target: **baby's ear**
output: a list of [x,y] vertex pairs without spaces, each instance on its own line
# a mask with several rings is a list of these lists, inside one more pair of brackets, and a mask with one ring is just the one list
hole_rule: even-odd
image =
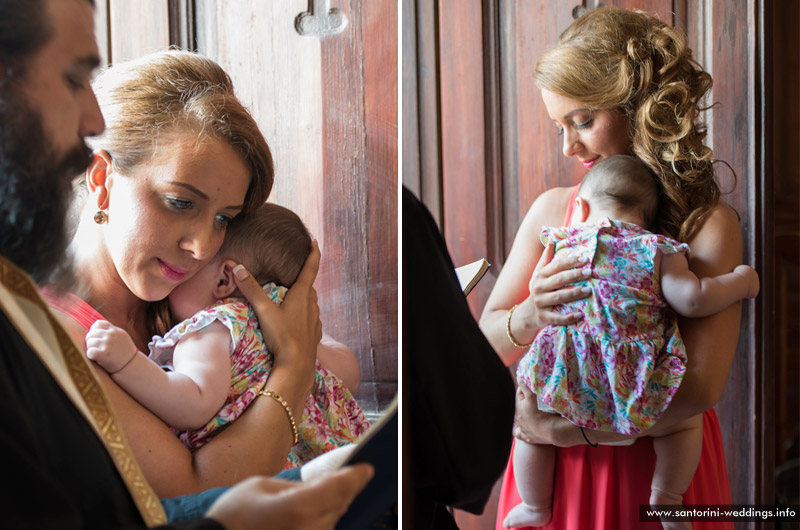
[[589,216],[590,212],[590,206],[588,202],[582,197],[579,196],[575,199],[576,203],[575,207],[578,211],[578,215],[581,223],[586,221]]
[[238,264],[234,261],[229,259],[225,259],[218,266],[216,286],[213,293],[216,299],[223,299],[232,296],[237,287],[234,278],[233,268]]

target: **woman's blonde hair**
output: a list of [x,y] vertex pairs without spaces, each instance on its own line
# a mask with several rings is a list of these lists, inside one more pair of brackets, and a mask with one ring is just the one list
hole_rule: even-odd
[[568,98],[594,109],[619,109],[627,118],[631,135],[632,152],[646,163],[656,175],[660,186],[660,210],[654,230],[686,242],[696,233],[719,200],[720,190],[716,181],[711,149],[703,143],[707,130],[700,120],[704,97],[712,85],[712,78],[694,59],[683,35],[671,26],[644,12],[606,7],[590,11],[579,17],[562,33],[556,46],[546,51],[537,64],[534,77],[539,87]]
[[92,84],[107,124],[104,134],[87,140],[93,149],[107,151],[118,170],[127,171],[150,160],[158,146],[159,135],[165,131],[178,127],[196,133],[199,139],[206,136],[222,140],[231,146],[242,158],[251,169],[251,180],[244,203],[243,213],[254,210],[266,201],[273,183],[274,173],[273,162],[270,150],[254,119],[235,95],[230,77],[217,63],[196,53],[171,49],[117,64],[98,75]]

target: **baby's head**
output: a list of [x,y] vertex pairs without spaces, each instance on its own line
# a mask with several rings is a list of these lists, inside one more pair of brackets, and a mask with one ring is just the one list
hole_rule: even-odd
[[299,216],[285,207],[271,203],[266,203],[251,213],[235,218],[228,227],[223,245],[216,259],[235,261],[244,265],[261,286],[269,282],[288,287],[294,283],[311,250],[311,236]]
[[271,282],[288,288],[294,283],[311,250],[311,236],[300,218],[292,211],[276,204],[266,203],[250,213],[236,217],[228,226],[223,244],[217,255],[202,269],[191,278],[175,288],[169,296],[169,304],[173,321],[184,320],[220,299],[241,295],[236,287],[232,270],[238,264],[242,264],[261,285]]
[[[649,228],[657,215],[659,201],[658,188],[655,177],[646,164],[636,157],[625,155],[616,155],[597,162],[584,177],[578,192],[578,202],[574,211],[580,223],[587,219],[598,220],[604,217],[638,224],[645,228]],[[573,216],[573,222],[577,221]]]

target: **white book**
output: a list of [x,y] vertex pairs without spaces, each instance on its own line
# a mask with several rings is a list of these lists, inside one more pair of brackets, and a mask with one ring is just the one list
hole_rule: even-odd
[[491,265],[483,258],[467,265],[464,265],[455,269],[460,285],[465,296],[469,294],[469,293],[480,280]]

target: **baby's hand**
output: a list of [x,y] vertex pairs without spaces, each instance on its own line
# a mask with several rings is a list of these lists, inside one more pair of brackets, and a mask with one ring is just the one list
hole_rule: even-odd
[[740,265],[735,268],[733,272],[745,279],[747,290],[745,298],[755,298],[760,290],[760,284],[757,272],[751,267],[747,265]]
[[123,330],[103,320],[98,320],[91,327],[86,336],[87,356],[90,360],[96,362],[110,374],[118,372],[130,362],[137,353],[137,348],[128,334]]

